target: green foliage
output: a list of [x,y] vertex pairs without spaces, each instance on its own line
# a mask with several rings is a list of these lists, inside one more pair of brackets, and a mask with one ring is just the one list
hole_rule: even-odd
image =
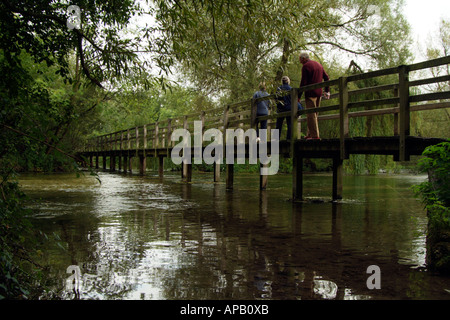
[[16,182],[10,182],[3,171],[2,181],[0,185],[1,194],[0,199],[0,299],[5,299],[26,298],[30,295],[32,288],[30,279],[33,279],[33,272],[26,266],[31,260],[30,255],[30,251],[25,248],[25,243],[29,235],[32,231],[31,225],[25,216],[29,213],[22,207],[22,203],[25,196],[20,190]]
[[298,60],[298,53],[302,50],[312,51],[318,56],[323,56],[325,52],[335,51],[336,55],[348,52],[358,55],[370,57],[375,66],[382,67],[404,63],[409,56],[407,35],[409,30],[406,22],[401,13],[401,8],[396,1],[384,0],[329,1],[325,0],[285,1],[244,1],[240,0],[204,1],[190,1],[176,2],[161,0],[155,0],[156,19],[162,39],[160,46],[181,64],[180,70],[198,87],[207,93],[222,94],[225,103],[234,102],[248,98],[261,80],[265,80],[270,91],[276,88],[284,74],[294,79],[299,78],[301,67]]
[[422,172],[428,172],[429,180],[414,187],[416,194],[421,197],[427,211],[428,215],[427,252],[427,260],[431,267],[441,272],[450,273],[450,244],[449,240],[450,232],[450,142],[444,142],[437,145],[428,147],[423,153],[424,158],[419,161],[419,167]]
[[[18,170],[41,170],[50,171],[60,168],[70,169],[73,165],[73,161],[55,150],[54,146],[67,150],[71,153],[75,147],[81,143],[81,131],[79,136],[70,134],[77,129],[87,131],[89,119],[95,112],[94,108],[103,97],[94,86],[80,88],[66,83],[60,75],[56,74],[57,66],[49,67],[44,63],[36,64],[30,55],[24,52],[16,57],[20,60],[20,64],[11,65],[5,57],[8,52],[0,50],[0,70],[5,76],[0,81],[0,100],[2,104],[2,109],[0,113],[0,124],[5,127],[0,133],[0,160],[9,159],[8,164]],[[84,128],[78,125],[80,122]]]
[[[67,1],[57,1],[5,0],[0,3],[0,27],[2,34],[0,41],[0,49],[8,50],[7,61],[12,66],[20,64],[17,55],[24,51],[30,54],[37,63],[46,62],[48,66],[58,65],[57,73],[69,81],[76,81],[78,76],[70,73],[70,61],[69,56],[75,49],[80,59],[80,66],[85,76],[93,83],[99,86],[103,86],[105,81],[114,82],[127,77],[131,74],[143,72],[144,62],[137,63],[138,58],[134,50],[143,38],[138,35],[129,35],[125,37],[124,29],[128,24],[132,16],[141,12],[138,2],[133,0],[119,1],[100,1],[80,0],[75,3],[81,10],[81,28],[67,28],[67,20],[69,16],[67,10],[69,5]],[[149,78],[147,84],[152,82],[153,78]]]
[[428,172],[429,176],[429,180],[419,185],[415,190],[421,195],[424,202],[427,207],[433,207],[438,209],[443,212],[442,209],[447,208],[446,212],[448,221],[450,210],[450,142],[445,142],[432,146],[428,147],[423,153],[424,158],[419,161],[419,167],[422,172]]

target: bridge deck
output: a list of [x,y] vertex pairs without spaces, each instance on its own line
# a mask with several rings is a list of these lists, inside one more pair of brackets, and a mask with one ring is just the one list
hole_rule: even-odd
[[[388,137],[357,137],[345,139],[345,148],[348,154],[361,154],[390,155],[394,156],[394,160],[398,160],[399,148],[399,136],[390,136]],[[302,158],[333,158],[339,156],[340,152],[340,139],[334,139],[308,140],[296,140],[294,144],[294,149]],[[161,148],[133,149],[95,151],[88,151],[79,153],[85,157],[96,156],[119,156],[170,157],[172,148]],[[409,155],[421,155],[426,147],[446,141],[445,139],[435,138],[427,138],[410,136],[406,138],[406,147]],[[279,142],[279,155],[285,157],[290,157],[291,145],[289,141],[284,140]],[[245,149],[245,156],[248,157],[249,153],[249,146],[247,142]],[[271,146],[271,142],[267,142],[269,154],[270,154]],[[237,147],[235,144],[235,156],[237,153]],[[194,154],[192,146],[192,155]]]

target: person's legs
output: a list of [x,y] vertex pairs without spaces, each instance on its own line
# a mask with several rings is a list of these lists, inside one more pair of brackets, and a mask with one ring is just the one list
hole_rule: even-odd
[[281,139],[281,132],[284,119],[284,117],[279,117],[278,119],[277,117],[276,125],[276,129],[280,130],[279,131],[279,136]]
[[259,123],[257,125],[257,136],[259,139],[260,135],[260,131],[258,130],[263,129],[267,129],[267,120],[261,120],[263,121],[259,121]]
[[[317,117],[317,113],[308,113],[307,116],[307,137],[314,138],[319,138],[319,133]],[[316,108],[317,101],[318,99],[320,104],[320,98],[314,98],[308,97],[310,98],[306,98],[305,102],[306,106],[307,109]]]
[[290,140],[292,137],[292,133],[291,126],[292,128],[291,121],[291,117],[286,117],[287,125],[287,140]]
[[260,128],[263,129],[267,129],[267,120],[264,120],[260,121]]

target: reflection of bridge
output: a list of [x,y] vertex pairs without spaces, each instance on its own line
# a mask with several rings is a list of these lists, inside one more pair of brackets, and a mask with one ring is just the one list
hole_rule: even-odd
[[[111,171],[115,171],[117,158],[119,170],[131,171],[131,158],[139,157],[140,173],[144,174],[147,156],[159,158],[159,174],[163,175],[164,158],[169,157],[174,146],[171,136],[175,129],[184,129],[194,132],[194,121],[201,121],[203,133],[206,129],[215,128],[225,133],[227,129],[248,128],[255,128],[258,121],[268,120],[268,129],[273,128],[273,122],[276,118],[291,116],[293,139],[280,141],[280,155],[292,158],[293,164],[292,180],[293,184],[293,199],[302,199],[302,170],[304,158],[333,158],[333,181],[332,196],[333,200],[342,198],[342,162],[352,154],[372,154],[393,155],[395,161],[409,161],[411,155],[420,155],[427,146],[443,141],[443,139],[415,137],[411,136],[410,120],[411,112],[450,107],[450,91],[437,91],[414,95],[409,94],[411,88],[450,81],[450,75],[410,80],[410,76],[415,72],[445,67],[450,63],[450,55],[442,58],[419,63],[354,75],[300,88],[295,88],[290,92],[292,101],[297,101],[300,93],[316,88],[331,87],[333,92],[337,92],[320,108],[299,111],[295,108],[291,111],[260,117],[256,116],[256,100],[253,99],[219,108],[153,123],[92,138],[79,154],[90,159],[91,166],[96,158],[95,168],[99,168],[99,157],[102,158],[104,170],[109,157]],[[377,116],[388,116],[392,122],[392,136],[384,137],[354,137],[348,128],[350,119],[358,117],[366,117],[370,119]],[[301,140],[301,123],[307,120],[302,115],[320,111],[319,120],[334,121],[339,133],[337,138],[309,141]],[[228,189],[232,189],[234,164],[226,164],[226,181]],[[192,164],[184,163],[182,167],[182,177],[189,183],[192,178]],[[371,87],[363,87],[364,83],[382,78],[382,82],[391,84]],[[218,181],[220,173],[220,163],[215,163],[214,181]],[[267,187],[267,176],[262,175],[260,181],[261,190]],[[375,94],[384,98],[367,100],[363,97],[368,94]],[[275,99],[274,95],[259,99]],[[249,147],[247,143],[246,148],[247,157]]]
[[[223,194],[223,185],[216,184],[211,189],[198,188],[193,185],[185,184],[180,187],[185,201],[198,200],[199,192],[207,199],[209,206],[203,210],[194,210],[184,213],[180,244],[189,243],[193,244],[192,250],[200,256],[195,267],[211,274],[217,269],[227,280],[227,288],[217,288],[217,299],[230,298],[234,286],[243,287],[242,296],[247,299],[253,294],[253,298],[262,298],[264,293],[268,299],[312,299],[329,298],[339,300],[350,297],[357,299],[406,299],[408,292],[404,288],[417,281],[418,287],[428,287],[424,283],[414,279],[421,271],[399,263],[404,257],[395,244],[378,242],[380,238],[385,238],[389,231],[377,228],[377,218],[367,212],[359,221],[358,227],[366,232],[348,233],[349,223],[354,227],[355,220],[348,218],[344,203],[326,203],[318,204],[300,203],[288,204],[274,212],[270,199],[273,193],[261,192],[252,199],[257,201],[242,201],[250,194],[229,193]],[[374,264],[382,269],[382,290],[368,290],[366,283],[370,274],[366,273],[367,267]],[[416,288],[411,291],[416,298],[426,298],[429,292],[415,292]],[[310,212],[312,206],[320,206],[323,213],[317,216],[317,211]],[[365,236],[367,231],[378,232],[379,238]],[[205,299],[191,289],[192,299]],[[219,259],[209,251],[214,250],[220,253]],[[232,276],[242,270],[242,278]],[[280,217],[289,219],[280,224]],[[179,229],[167,230],[167,235]],[[209,234],[215,233],[215,238]],[[222,296],[228,292],[229,296]]]

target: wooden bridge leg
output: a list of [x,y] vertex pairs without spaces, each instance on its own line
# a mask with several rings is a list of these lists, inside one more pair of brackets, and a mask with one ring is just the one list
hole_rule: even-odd
[[[267,188],[268,180],[268,176],[266,175],[262,175],[260,172],[260,190],[264,190]],[[269,166],[266,164],[261,164],[262,169],[263,168],[267,168]]]
[[107,163],[107,158],[105,154],[102,154],[102,162],[103,162],[102,164],[103,170],[106,170],[107,165],[106,161]]
[[96,160],[95,161],[96,165],[95,166],[96,169],[99,169],[99,156],[98,153],[95,157]]
[[293,186],[292,184],[293,190],[293,201],[299,200],[299,201],[303,200],[303,157],[302,157],[297,153],[299,152],[294,152],[293,161]]
[[129,156],[128,161],[128,168],[130,173],[132,173],[132,156]]
[[122,157],[120,154],[118,157],[118,170],[121,171],[122,169]]
[[191,182],[192,180],[192,164],[187,164],[186,169],[186,182]]
[[159,164],[158,169],[159,177],[162,178],[163,178],[164,174],[164,157],[161,156],[157,159],[159,159]]
[[110,156],[110,171],[113,172],[115,171],[115,160],[116,160],[114,155]]
[[187,182],[191,182],[192,180],[192,164],[190,164],[182,163],[182,171],[181,169],[182,176],[182,180],[186,181]]
[[128,158],[125,154],[125,156],[123,156],[123,172],[126,173],[128,169]]
[[139,157],[140,167],[140,174],[143,175],[145,174],[146,166],[146,158],[145,156],[141,156]]
[[227,164],[226,167],[226,189],[233,189],[234,171],[234,164]]
[[181,176],[182,180],[185,180],[187,176],[187,164],[184,163],[184,161],[181,165]]
[[214,182],[219,182],[220,180],[220,163],[214,163]]
[[333,176],[332,195],[332,199],[333,201],[342,199],[343,185],[343,160],[338,157],[334,157],[333,160]]

